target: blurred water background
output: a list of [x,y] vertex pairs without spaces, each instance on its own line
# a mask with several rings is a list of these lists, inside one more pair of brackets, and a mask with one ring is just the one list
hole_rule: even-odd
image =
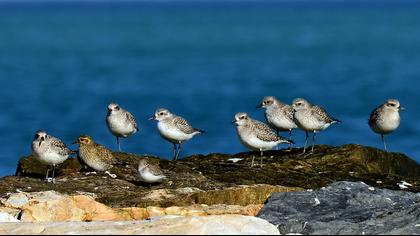
[[[354,143],[382,148],[379,135],[374,134],[366,123],[371,110],[389,98],[398,98],[406,109],[402,116],[402,124],[397,131],[387,137],[389,148],[393,151],[405,153],[419,162],[420,104],[420,4],[414,1],[394,2],[315,2],[309,1],[287,2],[252,1],[242,2],[167,2],[117,3],[112,1],[107,3],[37,3],[0,3],[0,102],[2,109],[0,117],[0,176],[13,174],[19,158],[31,154],[31,142],[35,131],[42,129],[62,139],[74,150],[78,147],[71,144],[79,134],[89,134],[98,142],[117,151],[116,139],[108,132],[105,122],[108,102],[114,101],[133,113],[138,121],[140,132],[122,142],[123,150],[131,153],[156,155],[162,158],[171,158],[173,146],[159,137],[155,122],[147,120],[157,108],[164,107],[184,117],[195,127],[206,130],[208,134],[198,136],[184,145],[182,156],[198,153],[205,154],[216,152],[235,153],[247,150],[239,143],[232,121],[235,112],[244,111],[254,118],[264,120],[263,110],[254,109],[264,96],[272,94],[288,104],[296,97],[302,97],[322,106],[332,115],[343,121],[341,125],[334,125],[317,136],[320,144],[340,145]],[[294,131],[294,139],[299,147],[304,143],[304,131]]]

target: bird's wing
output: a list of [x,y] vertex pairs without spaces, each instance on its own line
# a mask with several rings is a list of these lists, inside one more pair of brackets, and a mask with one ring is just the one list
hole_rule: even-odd
[[273,142],[281,140],[281,139],[267,124],[257,121],[255,121],[255,132],[258,139],[268,142]]
[[372,126],[375,121],[378,120],[379,120],[380,116],[381,106],[378,107],[371,112],[368,122],[369,126]]
[[194,129],[191,125],[189,125],[187,121],[181,117],[178,116],[173,119],[173,122],[178,129],[182,132],[187,134],[191,134],[197,131],[198,130]]
[[131,122],[137,131],[138,129],[137,123],[134,117],[131,113],[127,111],[126,114],[126,119],[130,124]]
[[151,164],[148,166],[150,171],[153,175],[160,176],[164,176],[164,174],[162,170],[160,169],[159,165],[155,164]]
[[59,139],[54,137],[52,137],[51,143],[51,147],[60,155],[64,155],[63,156],[72,154],[73,153],[66,145],[66,144]]
[[311,109],[311,114],[317,118],[320,121],[327,123],[340,122],[340,121],[328,115],[328,114],[322,107],[318,106],[313,106]]
[[95,143],[96,147],[97,156],[103,161],[108,164],[112,165],[116,163],[116,160],[113,155],[111,151],[107,148],[106,147],[99,144]]
[[287,118],[288,118],[293,121],[294,119],[294,112],[295,112],[292,106],[287,105],[283,110],[283,111]]

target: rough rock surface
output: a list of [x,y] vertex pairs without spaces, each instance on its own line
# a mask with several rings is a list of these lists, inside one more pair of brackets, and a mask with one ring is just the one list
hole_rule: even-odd
[[[43,180],[47,167],[38,162],[33,157],[24,157],[20,159],[16,172],[16,176],[8,176],[0,179],[0,198],[4,198],[15,192],[39,192],[52,190],[72,196],[81,195],[92,196],[98,202],[113,208],[126,208],[135,207],[146,208],[151,206],[155,207],[166,208],[175,206],[182,207],[205,204],[210,206],[223,204],[230,205],[250,206],[263,204],[273,192],[280,192],[299,191],[303,189],[317,189],[337,181],[363,181],[373,186],[394,189],[400,189],[398,184],[402,181],[408,182],[412,186],[406,185],[405,190],[416,192],[420,190],[420,165],[401,153],[390,153],[374,148],[357,145],[345,145],[340,147],[322,146],[317,146],[314,153],[306,156],[299,155],[303,149],[282,150],[265,152],[264,164],[262,168],[258,166],[251,168],[250,163],[253,155],[259,156],[259,153],[241,153],[234,155],[221,154],[197,155],[191,156],[179,161],[168,161],[145,155],[141,156],[133,154],[117,152],[113,154],[125,165],[116,165],[110,172],[116,175],[116,179],[105,173],[90,174],[81,168],[80,164],[76,158],[70,158],[58,167],[55,184]],[[168,178],[164,183],[151,185],[143,183],[137,178],[137,163],[142,158],[149,158],[153,161],[157,162]],[[8,200],[20,205],[26,205],[25,199],[19,197]],[[234,163],[229,159],[238,158],[243,160]]]
[[420,193],[415,193],[403,191],[396,191],[372,187],[362,182],[348,182],[344,181],[335,183],[329,186],[316,191],[306,191],[291,193],[279,193],[273,194],[257,216],[267,220],[278,227],[281,234],[342,234],[347,235],[351,234],[355,235],[368,234],[420,234]]
[[97,234],[104,235],[127,234],[156,235],[177,235],[181,234],[198,235],[259,235],[279,235],[277,228],[273,225],[264,220],[254,217],[230,215],[224,216],[185,217],[172,217],[168,216],[158,219],[153,219],[149,221],[101,222],[72,222],[50,223],[10,223],[1,225],[0,230],[0,234],[24,234],[28,235],[39,234],[45,235],[50,234],[60,235],[61,234]]
[[220,204],[218,205],[210,205],[198,204],[185,207],[171,206],[173,207],[163,208],[154,206],[150,206],[146,208],[133,207],[119,208],[112,208],[105,205],[94,200],[94,197],[83,195],[73,195],[71,196],[53,191],[26,193],[24,192],[12,194],[10,196],[0,199],[0,202],[6,207],[0,207],[0,222],[14,222],[18,221],[25,222],[51,222],[74,221],[113,221],[142,220],[154,217],[167,215],[190,216],[222,215],[227,214],[238,214],[242,215],[255,216],[263,206],[262,204],[245,206]]

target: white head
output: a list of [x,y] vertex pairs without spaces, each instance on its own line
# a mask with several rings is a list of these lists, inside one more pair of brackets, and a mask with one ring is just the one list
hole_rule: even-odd
[[149,165],[146,159],[141,159],[139,162],[138,167],[138,171],[140,172],[142,171],[149,166]]
[[401,107],[400,102],[398,100],[394,99],[388,99],[384,104],[384,106],[385,108],[390,110],[400,112],[398,111],[403,111],[406,109],[403,107]]
[[256,107],[259,108],[259,107],[268,108],[273,107],[279,104],[279,101],[273,96],[266,96],[265,98],[264,96],[262,103]]
[[238,125],[239,126],[245,125],[249,120],[248,114],[244,112],[240,112],[235,115],[235,120],[231,123],[234,123]]
[[309,108],[310,105],[305,99],[301,98],[297,98],[293,100],[293,104],[292,105],[295,111],[300,110],[301,110]]
[[38,142],[38,145],[41,146],[42,142],[44,142],[47,138],[48,134],[44,131],[41,130],[37,131],[34,137],[34,140],[32,140]]
[[108,114],[113,114],[118,113],[121,109],[121,107],[116,103],[110,103],[108,106]]
[[164,119],[170,118],[174,115],[168,110],[163,108],[160,108],[156,110],[154,117],[150,118],[158,121],[159,121],[166,120]]

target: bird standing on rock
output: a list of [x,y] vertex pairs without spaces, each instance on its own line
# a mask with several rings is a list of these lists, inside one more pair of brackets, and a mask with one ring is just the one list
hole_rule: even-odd
[[78,151],[81,161],[89,167],[96,171],[106,171],[112,168],[116,164],[118,163],[114,157],[112,152],[107,148],[99,144],[95,143],[91,137],[87,135],[80,135],[75,143],[79,144],[79,149]]
[[302,98],[293,99],[294,117],[297,125],[306,132],[306,139],[303,154],[305,153],[308,141],[309,135],[309,131],[313,131],[313,139],[311,153],[313,153],[316,140],[316,133],[324,130],[328,128],[331,124],[338,123],[342,122],[334,118],[327,114],[327,113],[322,107],[315,105],[310,104],[309,102]]
[[139,131],[136,121],[133,115],[129,112],[122,108],[116,103],[112,103],[108,105],[108,111],[106,119],[107,126],[111,133],[116,137],[118,146],[118,150],[121,151],[120,141],[119,138],[125,138]]
[[63,163],[69,156],[74,153],[74,152],[67,147],[61,140],[48,134],[44,131],[37,131],[34,138],[32,142],[32,149],[33,155],[36,159],[45,164],[49,165],[46,175],[46,180],[50,182],[49,176],[50,166],[52,166],[52,177],[51,179],[54,184],[55,180],[55,171],[56,165]]
[[272,96],[267,96],[263,98],[263,102],[256,107],[259,108],[265,108],[265,116],[267,121],[271,127],[278,131],[289,131],[289,141],[292,137],[292,130],[298,127],[297,126],[294,120],[294,111],[293,107],[280,101]]
[[368,123],[371,129],[376,133],[381,134],[381,139],[384,146],[385,151],[387,151],[387,147],[385,141],[384,135],[388,134],[392,132],[398,128],[400,124],[400,116],[399,112],[405,110],[405,108],[401,106],[399,101],[395,99],[390,99],[385,102],[373,110],[369,118]]
[[205,131],[198,129],[194,128],[183,118],[172,113],[166,109],[161,108],[156,110],[155,115],[148,120],[158,120],[157,127],[161,136],[162,137],[173,144],[174,146],[173,160],[177,160],[180,152],[182,143],[191,139],[197,134],[206,133]]
[[[262,122],[252,119],[246,114],[248,113],[240,112],[235,115],[235,120],[231,122],[236,124],[237,132],[238,135],[242,144],[251,150],[260,151],[261,157],[261,161],[260,165],[262,166],[263,151],[272,150],[276,146],[281,143],[295,143],[291,140],[287,140],[279,136],[266,124]],[[253,167],[255,157],[253,156],[251,167]]]

